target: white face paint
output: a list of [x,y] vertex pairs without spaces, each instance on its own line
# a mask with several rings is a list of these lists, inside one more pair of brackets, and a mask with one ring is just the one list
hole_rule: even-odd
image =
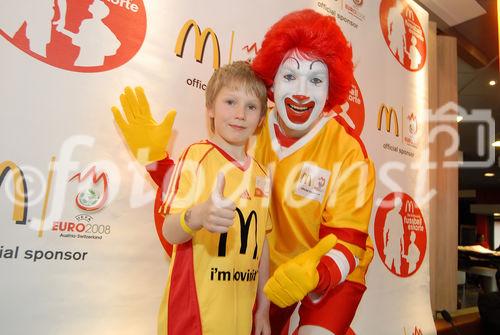
[[300,131],[302,136],[309,131],[320,117],[324,107],[328,94],[329,83],[328,76],[328,69],[325,63],[319,59],[305,59],[296,49],[288,53],[284,58],[276,74],[273,85],[274,99],[278,114],[278,118],[281,120],[286,132],[287,128],[293,131]]

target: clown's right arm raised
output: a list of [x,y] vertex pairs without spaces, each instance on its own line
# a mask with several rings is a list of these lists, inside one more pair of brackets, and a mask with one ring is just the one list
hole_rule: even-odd
[[150,108],[142,87],[136,87],[134,91],[131,87],[126,87],[124,91],[120,96],[120,101],[125,117],[124,119],[118,107],[114,106],[112,108],[114,118],[133,156],[143,165],[162,160],[167,157],[166,148],[172,132],[172,127],[176,114],[175,110],[169,111],[161,123],[157,123],[150,112]]

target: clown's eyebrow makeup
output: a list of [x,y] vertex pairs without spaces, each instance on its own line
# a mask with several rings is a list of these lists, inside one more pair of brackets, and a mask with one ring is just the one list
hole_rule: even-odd
[[312,70],[313,63],[314,65],[317,61],[318,62],[322,64],[326,65],[323,61],[318,59],[319,60],[315,60],[311,62],[310,66],[310,70]]
[[292,57],[290,57],[286,58],[283,62],[284,66],[287,63],[289,63],[288,60],[294,60],[297,64],[297,69],[300,69],[300,64],[298,60],[296,58]]

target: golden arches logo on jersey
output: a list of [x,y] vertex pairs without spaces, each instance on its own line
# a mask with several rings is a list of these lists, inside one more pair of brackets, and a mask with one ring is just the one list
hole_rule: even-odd
[[[257,236],[257,214],[253,209],[250,213],[246,219],[242,211],[238,208],[235,209],[238,215],[239,221],[240,226],[241,236],[240,254],[246,254],[248,245],[248,239],[250,228],[253,221],[254,223],[255,236]],[[218,257],[226,257],[227,239],[227,233],[220,234],[218,249]],[[258,246],[256,241],[253,251],[252,259],[257,259],[258,250]]]
[[10,171],[13,175],[14,197],[14,206],[12,214],[12,219],[18,224],[26,224],[27,216],[27,204],[28,200],[27,191],[27,186],[25,178],[22,171],[16,164],[11,161],[5,161],[0,164],[0,186],[2,185],[5,178]]
[[309,187],[313,186],[312,181],[311,173],[309,169],[308,168],[304,168],[301,172],[300,178],[299,179],[299,183],[300,183]]
[[329,180],[331,172],[313,164],[309,162],[303,163],[300,173],[299,178],[296,185],[294,193],[302,197],[321,202],[322,201],[326,191],[326,181]]
[[210,28],[201,29],[195,20],[189,19],[182,27],[178,36],[175,48],[175,52],[178,57],[183,58],[184,51],[188,37],[192,29],[194,31],[195,49],[195,58],[198,63],[203,63],[206,45],[209,38],[210,37],[212,41],[213,55],[213,68],[217,70],[220,66],[220,48],[218,38],[214,31]]
[[[398,115],[396,111],[393,107],[387,106],[386,104],[382,103],[380,107],[378,112],[377,125],[377,129],[380,131],[382,128],[382,119],[385,118],[385,130],[389,133],[393,131],[395,136],[399,138],[399,124]],[[394,128],[391,127],[392,123],[394,126]]]

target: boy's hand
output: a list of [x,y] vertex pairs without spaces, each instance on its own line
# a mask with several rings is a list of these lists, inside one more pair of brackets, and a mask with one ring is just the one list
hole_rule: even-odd
[[265,308],[260,308],[256,310],[254,317],[254,331],[253,335],[271,335],[271,330],[269,318],[269,307]]
[[264,293],[273,303],[282,308],[293,305],[293,304],[302,300],[307,294],[315,289],[318,284],[319,279],[319,275],[316,269],[321,258],[325,254],[335,246],[337,239],[335,235],[331,234],[319,240],[316,246],[281,265],[277,268],[273,275],[267,282],[264,288]]
[[134,156],[141,164],[146,164],[166,158],[166,148],[172,131],[172,127],[176,114],[175,110],[171,110],[160,124],[155,121],[150,111],[149,104],[142,88],[143,87],[136,87],[134,92],[131,87],[126,87],[124,91],[120,96],[120,100],[123,111],[125,115],[125,120],[116,105],[111,108],[116,122],[120,129],[130,150]]
[[225,176],[220,172],[217,177],[216,186],[210,198],[205,202],[198,206],[193,207],[192,214],[193,219],[190,227],[195,230],[204,228],[213,233],[226,233],[232,225],[233,223],[236,207],[235,203],[229,199],[224,198]]

